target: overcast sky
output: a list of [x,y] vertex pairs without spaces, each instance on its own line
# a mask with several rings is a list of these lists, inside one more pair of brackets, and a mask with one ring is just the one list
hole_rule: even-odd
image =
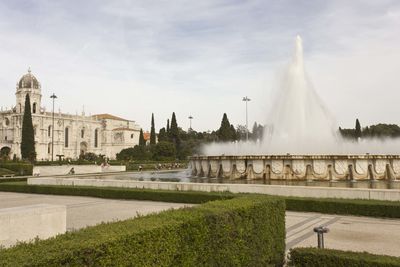
[[15,105],[15,84],[29,67],[42,84],[43,104],[49,110],[51,105],[49,96],[54,92],[58,97],[56,107],[67,113],[81,113],[84,105],[86,114],[109,113],[136,121],[146,130],[150,128],[151,112],[155,113],[156,129],[164,127],[167,119],[175,110],[179,125],[186,129],[189,125],[188,115],[193,115],[193,128],[197,130],[212,130],[219,127],[223,112],[227,113],[232,125],[245,124],[245,106],[241,99],[246,95],[252,100],[249,104],[249,122],[265,123],[267,110],[271,102],[271,92],[276,86],[277,75],[290,60],[294,45],[294,38],[298,33],[303,39],[306,68],[316,90],[341,126],[352,127],[356,117],[365,125],[380,122],[400,124],[400,1],[375,0],[351,1],[268,1],[264,0],[242,1],[197,0],[185,1],[176,0],[110,1],[39,1],[1,0],[0,5],[0,107]]

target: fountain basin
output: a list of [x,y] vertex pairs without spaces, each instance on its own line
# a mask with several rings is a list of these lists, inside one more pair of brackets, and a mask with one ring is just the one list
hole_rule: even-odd
[[255,180],[256,179],[287,180],[376,180],[400,180],[400,155],[368,155],[288,155],[255,155],[233,156],[193,156],[189,158],[192,175],[200,177]]

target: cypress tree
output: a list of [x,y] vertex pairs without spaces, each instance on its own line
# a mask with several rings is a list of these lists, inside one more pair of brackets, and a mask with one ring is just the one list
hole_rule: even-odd
[[166,131],[168,135],[170,131],[170,126],[169,119],[167,119],[167,122]]
[[156,143],[155,125],[154,124],[154,115],[152,112],[151,125],[150,141],[150,145],[155,145]]
[[171,123],[169,131],[169,135],[171,139],[172,142],[176,145],[178,144],[179,140],[179,132],[177,123],[175,113],[173,112],[171,120]]
[[223,117],[221,123],[221,125],[217,133],[217,135],[220,141],[228,141],[232,140],[232,128],[227,116],[225,112],[223,115]]
[[139,146],[145,146],[146,144],[146,142],[144,138],[143,131],[144,130],[140,129],[139,142]]
[[355,138],[357,139],[361,137],[361,132],[362,134],[361,130],[361,126],[359,121],[357,117],[356,121],[355,130]]
[[33,127],[31,110],[30,99],[29,95],[27,94],[25,99],[25,103],[23,119],[22,128],[21,152],[22,159],[27,160],[34,161],[36,157],[35,146],[34,135],[34,131]]

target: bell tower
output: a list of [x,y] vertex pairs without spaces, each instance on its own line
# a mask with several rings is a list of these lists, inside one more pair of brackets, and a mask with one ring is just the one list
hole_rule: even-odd
[[31,110],[32,114],[40,113],[41,101],[41,86],[35,76],[31,72],[30,67],[27,74],[23,75],[19,81],[16,86],[16,113],[24,113],[25,99],[27,94],[29,94],[31,105]]

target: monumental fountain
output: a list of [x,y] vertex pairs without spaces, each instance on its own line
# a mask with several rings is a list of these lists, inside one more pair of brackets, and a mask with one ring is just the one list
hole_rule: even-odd
[[295,180],[324,180],[328,181],[343,180],[351,181],[362,180],[388,180],[392,181],[400,179],[400,169],[399,142],[385,142],[377,140],[369,140],[347,141],[341,138],[334,118],[328,110],[314,89],[304,67],[302,40],[297,35],[294,55],[283,76],[269,115],[266,122],[263,139],[257,142],[247,142],[212,144],[204,147],[203,155],[191,156],[190,165],[193,175],[200,177],[236,179]]

